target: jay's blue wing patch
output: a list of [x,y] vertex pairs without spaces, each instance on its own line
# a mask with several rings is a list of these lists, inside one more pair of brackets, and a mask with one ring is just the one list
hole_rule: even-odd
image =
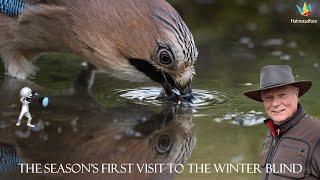
[[2,13],[9,16],[18,16],[22,11],[26,5],[26,3],[22,2],[19,0],[0,0],[0,13]]

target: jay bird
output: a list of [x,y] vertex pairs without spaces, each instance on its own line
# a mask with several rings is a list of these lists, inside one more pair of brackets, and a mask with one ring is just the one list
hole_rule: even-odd
[[[165,0],[0,0],[0,54],[5,67],[6,73],[19,79],[24,79],[34,74],[37,68],[30,62],[41,54],[47,52],[61,52],[77,54],[97,68],[107,72],[113,77],[134,82],[138,82],[150,79],[161,84],[163,88],[162,95],[171,99],[185,99],[190,102],[193,97],[191,92],[190,83],[195,73],[194,63],[197,59],[198,53],[192,34],[176,10]],[[176,92],[180,92],[178,96]]]

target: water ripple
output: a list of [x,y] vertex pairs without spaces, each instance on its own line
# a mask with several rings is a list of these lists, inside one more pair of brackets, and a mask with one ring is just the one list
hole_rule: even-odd
[[[164,102],[160,100],[157,99],[162,89],[158,87],[139,87],[141,88],[127,89],[119,89],[115,90],[115,92],[110,94],[109,97],[111,98],[117,96],[121,97],[124,100],[129,100],[133,102],[134,103],[144,105],[154,105],[159,106],[163,104]],[[195,98],[192,103],[191,106],[196,107],[206,107],[217,106],[225,104],[230,98],[229,95],[220,92],[214,91],[210,91],[198,89],[193,89],[193,95]]]

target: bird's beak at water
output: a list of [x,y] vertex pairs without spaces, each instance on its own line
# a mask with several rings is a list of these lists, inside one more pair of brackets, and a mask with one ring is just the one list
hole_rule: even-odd
[[175,80],[167,73],[166,73],[163,71],[161,71],[162,76],[164,81],[162,83],[163,88],[165,92],[162,93],[160,98],[165,98],[166,95],[167,97],[167,98],[174,101],[178,101],[192,103],[192,101],[194,98],[194,96],[192,94],[192,90],[190,86],[190,81],[185,85],[181,85],[177,84]]

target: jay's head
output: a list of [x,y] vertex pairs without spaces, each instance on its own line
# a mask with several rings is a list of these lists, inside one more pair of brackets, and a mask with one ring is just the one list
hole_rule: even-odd
[[[176,96],[175,92],[180,92],[178,97],[188,97],[185,99],[192,98],[190,86],[191,81],[195,73],[195,69],[194,65],[198,55],[198,52],[192,35],[188,28],[176,10],[170,4],[163,0],[138,0],[134,1],[125,0],[121,1],[115,1],[115,8],[107,13],[103,16],[96,16],[95,19],[99,18],[99,25],[95,24],[96,28],[91,28],[95,33],[101,35],[102,32],[104,35],[100,37],[96,35],[87,36],[91,39],[102,39],[107,36],[108,42],[101,42],[106,45],[95,45],[95,54],[100,54],[105,59],[114,59],[111,65],[110,60],[106,60],[114,76],[133,81],[140,81],[146,77],[161,84],[164,88],[166,96]],[[89,32],[90,24],[83,24]],[[79,15],[79,22],[85,17]],[[103,31],[104,23],[108,25]],[[115,54],[110,58],[110,52]],[[113,50],[107,49],[111,46]],[[83,28],[79,29],[79,31],[83,31]],[[85,44],[90,44],[87,40]]]
[[143,57],[129,58],[129,62],[140,71],[153,80],[162,84],[166,94],[170,96],[174,95],[173,89],[175,89],[180,92],[180,96],[190,96],[191,94],[190,84],[192,79],[195,74],[195,69],[194,65],[198,55],[198,52],[192,35],[188,28],[179,15],[169,4],[157,4],[153,3],[152,10],[150,16],[153,23],[152,32],[156,33],[152,46],[142,46],[148,48],[149,56]]

